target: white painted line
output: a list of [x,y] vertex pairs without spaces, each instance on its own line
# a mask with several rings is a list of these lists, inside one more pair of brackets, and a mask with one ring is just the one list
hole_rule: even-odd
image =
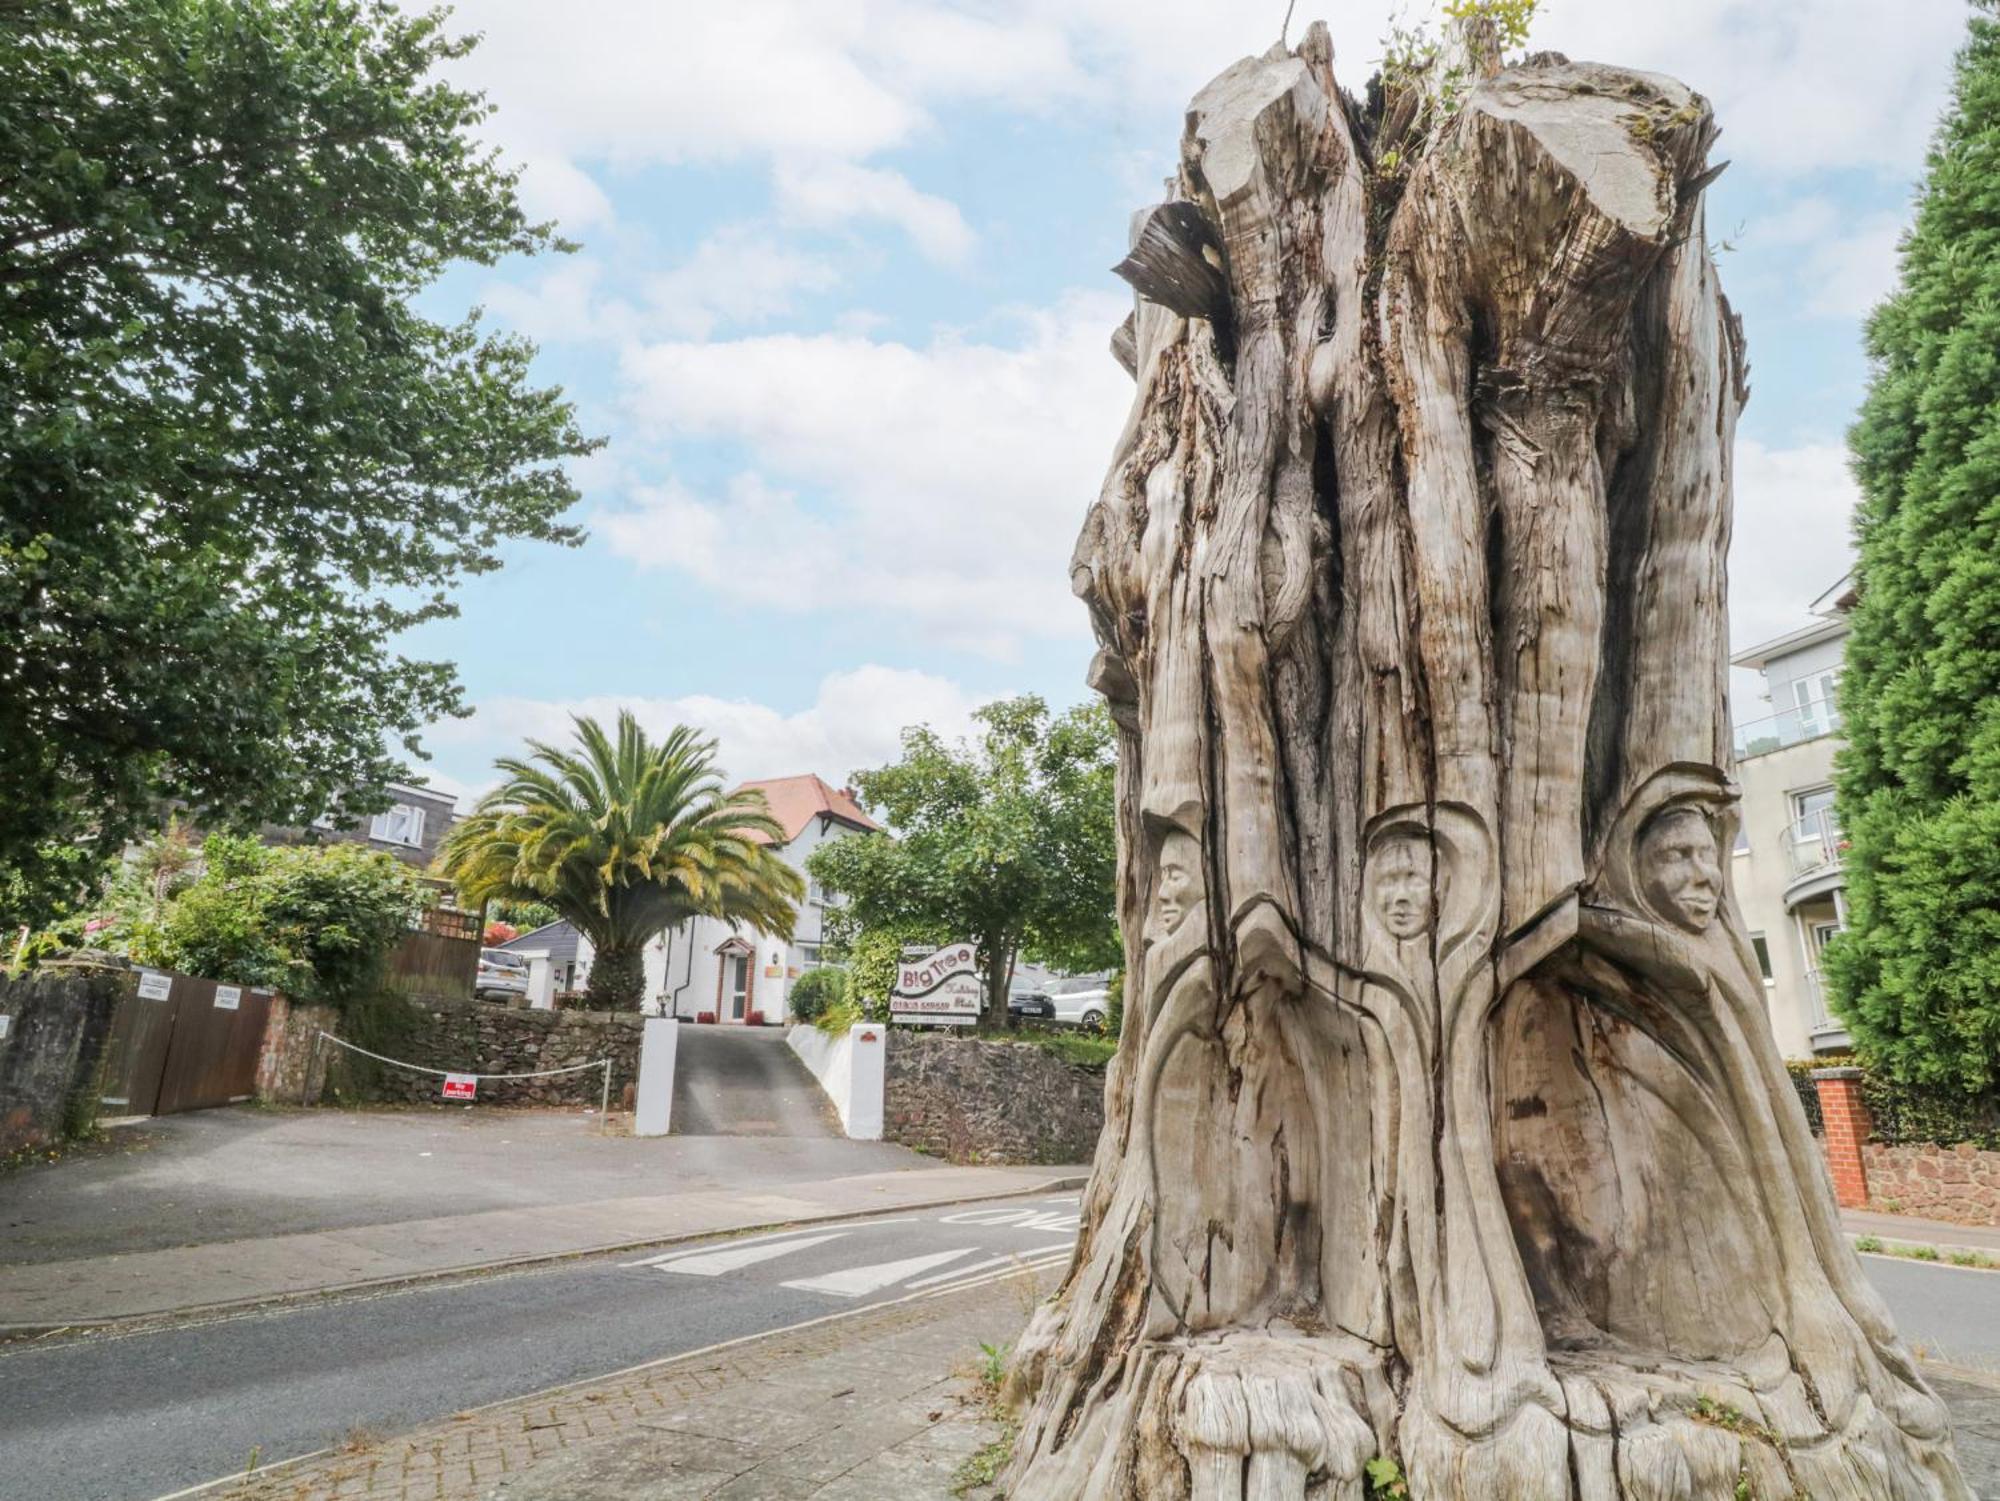
[[850,1297],[863,1296],[972,1253],[977,1248],[967,1247],[897,1261],[853,1268],[816,1278],[785,1282],[786,1288]]
[[911,1282],[907,1285],[914,1290],[965,1277],[999,1266],[1019,1264],[1054,1253],[1067,1253],[1071,1247],[1064,1245],[999,1256],[967,1266],[956,1268]]
[[1033,1262],[1016,1261],[1009,1268],[974,1276],[961,1276],[960,1280],[952,1281],[917,1294],[924,1298],[943,1296],[1005,1280],[1018,1275],[1034,1273],[1066,1265],[1067,1256],[1056,1256]]
[[715,1276],[774,1259],[842,1238],[849,1232],[841,1231],[799,1239],[744,1247],[732,1246],[673,1260],[656,1269],[667,1273],[702,1276]]
[[[814,1224],[763,1235],[729,1240],[727,1245],[739,1247],[786,1239],[831,1229],[843,1231],[918,1222],[920,1216],[909,1216],[883,1219],[866,1219],[841,1222],[832,1225]],[[705,1243],[692,1248],[682,1247],[648,1258],[619,1264],[620,1269],[660,1265],[683,1257],[706,1254],[718,1246]]]

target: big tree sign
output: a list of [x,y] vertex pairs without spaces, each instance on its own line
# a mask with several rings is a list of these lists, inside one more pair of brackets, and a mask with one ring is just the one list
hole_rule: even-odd
[[1737,821],[1724,686],[1732,431],[1745,391],[1743,346],[1706,249],[1701,201],[1715,130],[1706,101],[1674,81],[1541,54],[1502,69],[1489,27],[1472,23],[1426,69],[1372,88],[1367,107],[1337,88],[1325,30],[1232,67],[1193,100],[1171,200],[1140,215],[1123,273],[1141,296],[1114,344],[1136,375],[1137,399],[1073,563],[1102,645],[1092,673],[1120,728],[1121,909],[1130,997],[1076,1264],[1022,1341],[1010,1388],[1027,1412],[1007,1493],[1018,1501],[1348,1498],[1400,1483],[1420,1501],[1621,1501],[1625,1498],[1966,1498],[1945,1421],[1850,1250],[1778,1051],[1724,859]]

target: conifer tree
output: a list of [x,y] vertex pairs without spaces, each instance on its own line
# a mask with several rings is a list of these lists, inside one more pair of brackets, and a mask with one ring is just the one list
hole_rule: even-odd
[[1845,865],[1851,926],[1829,952],[1837,1008],[1862,1050],[1898,1078],[1990,1094],[2000,1082],[2000,0],[1976,0],[1970,36],[1957,61],[1953,99],[1932,146],[1915,222],[1903,248],[1900,286],[1867,326],[1873,381],[1850,440],[1864,497],[1857,518],[1860,587],[1841,692],[1849,743],[1839,762],[1837,806],[1851,844]]

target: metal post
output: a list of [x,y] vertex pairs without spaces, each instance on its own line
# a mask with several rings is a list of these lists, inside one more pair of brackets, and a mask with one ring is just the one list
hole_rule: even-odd
[[612,1060],[608,1058],[603,1063],[604,1073],[600,1117],[600,1134],[608,1134],[608,1102]]

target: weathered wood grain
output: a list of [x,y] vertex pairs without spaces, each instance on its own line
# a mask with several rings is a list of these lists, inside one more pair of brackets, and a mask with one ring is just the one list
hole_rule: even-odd
[[1337,87],[1326,30],[1229,68],[1193,100],[1170,199],[1137,217],[1123,273],[1140,295],[1113,347],[1136,381],[1133,408],[1074,555],[1073,579],[1101,642],[1089,676],[1120,726],[1119,823],[1128,1005],[1075,1265],[1021,1342],[1008,1387],[1024,1421],[1007,1493],[1021,1501],[1138,1497],[1225,1501],[1363,1501],[1367,1460],[1394,1458],[1418,1501],[1967,1497],[1937,1404],[1858,1271],[1774,1043],[1724,858],[1737,818],[1727,740],[1725,576],[1734,422],[1746,392],[1742,342],[1704,245],[1700,202],[1715,130],[1706,101],[1672,80],[1542,54],[1505,69],[1479,26],[1454,35],[1436,75],[1391,93],[1378,120]]

